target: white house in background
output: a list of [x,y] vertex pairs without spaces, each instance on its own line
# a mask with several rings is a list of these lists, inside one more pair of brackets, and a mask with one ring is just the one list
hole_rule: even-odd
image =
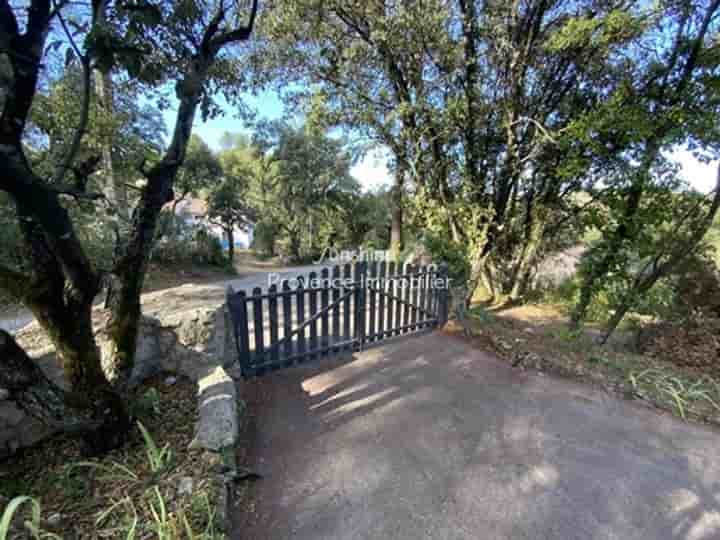
[[[228,242],[221,228],[208,220],[207,215],[208,208],[206,201],[198,198],[191,198],[180,201],[176,206],[175,213],[177,217],[183,221],[186,226],[191,227],[203,226],[209,230],[212,234],[220,239],[224,248],[227,248]],[[253,241],[254,225],[249,224],[246,231],[236,227],[234,233],[234,242],[236,247],[241,248],[249,248]],[[166,207],[171,208],[173,203],[169,203]]]

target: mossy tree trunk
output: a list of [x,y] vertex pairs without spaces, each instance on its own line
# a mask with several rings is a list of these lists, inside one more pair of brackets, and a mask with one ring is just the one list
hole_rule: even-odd
[[[81,163],[77,157],[88,126],[92,63],[89,51],[84,54],[73,44],[82,72],[83,87],[79,123],[50,181],[35,174],[25,154],[23,137],[36,90],[51,25],[58,15],[53,12],[50,0],[31,0],[21,23],[16,17],[15,8],[6,2],[0,2],[0,33],[6,46],[3,55],[11,66],[4,81],[0,117],[0,189],[8,194],[16,209],[24,247],[27,272],[0,265],[0,287],[14,294],[29,308],[49,335],[61,361],[72,392],[62,396],[42,379],[38,370],[6,332],[0,336],[0,384],[7,384],[24,408],[33,409],[32,399],[46,400],[49,408],[60,412],[59,401],[87,411],[91,421],[84,433],[85,442],[92,453],[103,452],[122,444],[131,424],[120,392],[111,386],[103,371],[100,354],[93,334],[92,315],[93,300],[100,290],[101,276],[85,253],[63,198],[92,201],[103,197],[86,189],[94,158]],[[112,285],[110,330],[113,358],[119,386],[123,390],[133,367],[140,315],[140,295],[161,207],[172,198],[172,186],[179,167],[183,163],[195,113],[212,65],[223,46],[249,39],[259,3],[253,0],[248,26],[229,27],[231,16],[222,5],[205,25],[201,41],[187,59],[187,68],[176,84],[176,94],[180,103],[172,140],[163,158],[144,174],[147,178],[127,236],[117,247],[118,255],[109,280]],[[93,3],[90,33],[98,29],[100,3]],[[77,180],[69,184],[65,177],[71,169]],[[70,34],[61,18],[61,26]]]
[[396,169],[394,182],[391,193],[391,222],[390,249],[392,253],[397,255],[401,252],[403,247],[402,242],[403,218],[403,196],[405,177],[405,169],[399,160]]

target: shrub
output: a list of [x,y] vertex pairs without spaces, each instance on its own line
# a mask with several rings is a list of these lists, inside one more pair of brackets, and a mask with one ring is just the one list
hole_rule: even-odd
[[278,227],[274,224],[260,221],[262,222],[257,223],[254,229],[252,245],[250,247],[257,252],[262,257],[271,257],[275,255],[275,246],[278,234]]
[[193,252],[193,258],[198,262],[214,266],[223,267],[227,266],[227,262],[221,242],[217,237],[211,234],[204,228],[198,228],[195,237],[195,248]]

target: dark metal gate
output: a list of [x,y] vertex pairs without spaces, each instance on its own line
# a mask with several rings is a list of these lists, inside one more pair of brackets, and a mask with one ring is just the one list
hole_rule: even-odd
[[383,262],[350,264],[323,269],[319,275],[313,272],[306,276],[292,278],[270,286],[266,293],[258,286],[252,292],[228,290],[227,303],[233,325],[239,360],[243,376],[250,377],[337,352],[361,350],[369,343],[375,343],[388,338],[436,327],[447,321],[448,307],[447,270],[445,266],[414,266]]

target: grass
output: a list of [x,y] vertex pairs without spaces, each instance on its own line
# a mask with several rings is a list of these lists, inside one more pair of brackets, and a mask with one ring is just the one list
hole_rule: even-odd
[[[135,401],[144,404],[137,409],[145,412],[128,445],[98,459],[82,459],[77,441],[63,436],[52,438],[3,463],[4,470],[0,475],[0,493],[10,498],[5,511],[16,528],[21,527],[26,533],[22,536],[7,536],[0,527],[0,540],[7,538],[60,539],[120,538],[130,540],[216,540],[223,538],[216,525],[214,484],[210,480],[220,459],[188,448],[193,437],[196,411],[195,384],[179,377],[174,385],[164,384],[161,376],[139,390]],[[193,488],[184,493],[179,486],[189,479]]]
[[[100,511],[95,518],[93,535],[121,538],[132,540],[139,538],[153,538],[159,540],[220,540],[225,537],[215,526],[215,511],[207,493],[192,496],[188,504],[177,506],[171,511],[167,496],[161,489],[159,484],[153,484],[136,500],[129,495],[111,503],[108,507]],[[0,517],[0,540],[6,540],[19,529],[30,535],[35,540],[63,540],[62,536],[46,530],[42,528],[42,508],[39,499],[28,496],[17,496],[10,501]],[[123,475],[103,476],[103,482],[112,482],[124,477],[133,481],[138,481],[138,475],[119,464],[115,464]],[[166,455],[163,451],[159,451],[152,438],[145,438],[148,458],[154,460]],[[149,516],[142,517],[142,510],[137,509],[139,505],[146,505]],[[195,523],[200,515],[205,524],[203,528],[197,529]],[[23,519],[22,507],[29,507],[29,519]],[[104,471],[108,467],[85,463],[83,466],[95,466]]]
[[662,402],[669,403],[681,418],[687,419],[689,414],[695,417],[701,416],[701,405],[710,406],[715,412],[720,413],[720,383],[712,377],[708,375],[700,377],[683,377],[662,369],[650,368],[637,373],[632,372],[628,375],[628,379],[639,398],[658,399]]
[[[634,350],[633,333],[621,331],[616,339],[605,347],[596,344],[597,330],[591,326],[579,332],[568,330],[567,319],[555,305],[534,304],[506,309],[488,309],[477,305],[469,310],[463,331],[479,347],[492,350],[500,357],[520,368],[538,370],[580,380],[618,394],[626,398],[642,400],[686,420],[690,419],[720,424],[720,377],[709,367],[687,366],[684,358],[673,358],[674,351],[667,356],[643,355]],[[449,331],[459,333],[460,329],[451,325]]]

